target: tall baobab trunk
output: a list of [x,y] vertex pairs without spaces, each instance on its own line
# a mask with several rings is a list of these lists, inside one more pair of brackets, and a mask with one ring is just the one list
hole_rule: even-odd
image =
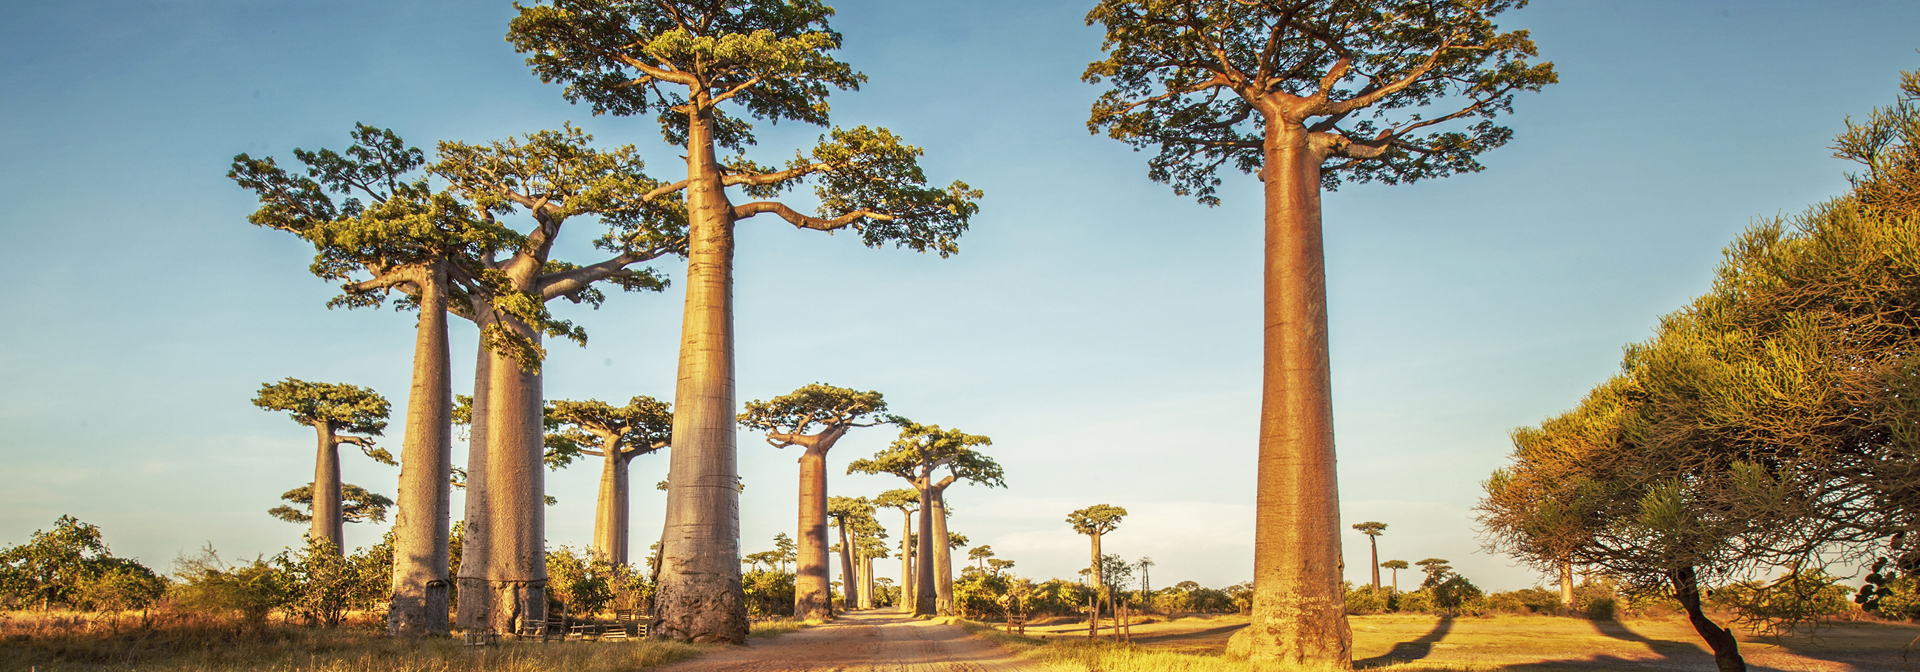
[[315,474],[311,492],[312,505],[309,538],[314,541],[324,541],[332,543],[334,554],[342,554],[344,545],[342,487],[338,446],[339,441],[332,421],[319,420],[312,424],[317,434],[317,446]]
[[899,584],[901,590],[898,605],[902,610],[912,612],[914,603],[913,540],[913,512],[903,509],[903,525],[900,531],[901,537],[900,548],[901,570]]
[[1091,541],[1091,561],[1089,573],[1092,588],[1097,594],[1104,586],[1102,561],[1101,533],[1097,529],[1090,535]]
[[843,587],[842,611],[851,609],[857,601],[860,592],[857,577],[853,570],[851,546],[846,529],[846,521],[843,517],[839,524],[841,575]]
[[944,487],[928,487],[932,509],[930,515],[932,526],[931,563],[934,576],[934,589],[937,599],[937,612],[941,615],[950,615],[954,613],[954,603],[951,561],[951,546],[949,542],[944,501]]
[[629,534],[630,522],[629,491],[631,454],[622,454],[620,448],[611,441],[601,449],[605,453],[597,500],[592,553],[617,567],[629,564]]
[[934,551],[934,520],[931,490],[923,479],[919,486],[920,499],[916,551],[915,594],[914,615],[935,615],[938,596],[932,558]]
[[1351,665],[1351,635],[1344,612],[1328,346],[1326,300],[1320,200],[1320,153],[1311,147],[1309,133],[1279,110],[1263,110],[1267,119],[1263,172],[1266,228],[1263,386],[1258,466],[1252,624],[1230,643],[1229,653],[1261,660],[1346,667]]
[[794,617],[802,619],[823,619],[831,617],[829,568],[828,564],[828,531],[825,451],[817,444],[808,447],[799,459],[800,468]]
[[1694,567],[1684,567],[1669,573],[1669,578],[1675,590],[1675,597],[1681,603],[1697,633],[1706,641],[1714,654],[1716,667],[1719,672],[1746,672],[1747,668],[1743,658],[1738,651],[1738,641],[1729,629],[1718,626],[1704,614],[1701,605],[1701,596]]
[[1378,559],[1377,544],[1377,537],[1372,535],[1368,535],[1370,546],[1371,571],[1372,587],[1375,592],[1379,591],[1381,587],[1380,572],[1380,563]]
[[[491,407],[489,389],[493,357],[490,349],[483,341],[477,349],[476,373],[469,418],[468,463],[465,492],[461,567],[459,571],[457,610],[454,627],[465,631],[480,632],[489,629],[491,599],[487,581],[489,561],[488,486],[487,467],[489,450],[487,413]],[[475,313],[483,315],[488,313],[476,301]]]
[[448,577],[450,520],[451,424],[452,397],[445,269],[434,268],[420,286],[419,311],[412,383],[409,398],[396,515],[394,525],[392,592],[387,624],[389,635],[448,635]]
[[861,609],[874,609],[873,592],[874,588],[873,573],[873,557],[862,554],[856,564],[859,584],[861,588],[857,605]]
[[[493,352],[489,381],[487,489],[488,555],[487,579],[493,601],[488,620],[494,632],[514,632],[545,619],[547,580],[544,543],[544,463],[543,386],[542,373],[525,371],[513,358]],[[501,324],[538,343],[539,333],[511,316],[500,316]]]
[[[734,342],[731,292],[734,212],[725,195],[713,147],[711,108],[701,105],[689,123],[687,204],[690,229],[686,293],[675,400],[669,488],[655,629],[657,636],[700,643],[744,643],[748,628],[739,564]],[[699,90],[697,100],[709,95]]]
[[1574,581],[1572,565],[1570,561],[1561,561],[1559,568],[1559,575],[1560,597],[1562,606],[1567,609],[1574,609],[1576,602],[1574,592]]

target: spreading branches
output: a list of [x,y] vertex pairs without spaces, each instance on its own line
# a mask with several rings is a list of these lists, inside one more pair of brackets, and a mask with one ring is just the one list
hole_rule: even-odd
[[819,383],[814,383],[767,401],[748,401],[737,420],[743,427],[765,432],[769,443],[777,447],[796,445],[812,448],[836,439],[850,428],[871,426],[892,421],[893,417],[885,413],[887,407],[882,394],[874,391],[863,392]]
[[669,404],[646,396],[635,396],[624,407],[615,407],[597,400],[577,401],[555,400],[545,403],[545,463],[556,469],[568,464],[580,454],[627,460],[666,448],[671,444],[672,415]]

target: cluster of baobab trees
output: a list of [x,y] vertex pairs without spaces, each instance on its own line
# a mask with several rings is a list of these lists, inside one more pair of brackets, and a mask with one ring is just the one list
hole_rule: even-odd
[[[834,56],[842,37],[828,25],[834,11],[815,0],[553,0],[519,7],[507,36],[538,76],[599,114],[655,116],[666,139],[684,149],[684,178],[649,178],[633,147],[599,148],[573,127],[482,144],[440,142],[434,163],[390,132],[361,125],[347,151],[296,152],[306,176],[242,154],[230,174],[263,201],[251,222],[298,235],[316,246],[315,273],[344,283],[337,305],[374,306],[391,298],[420,315],[400,469],[392,633],[444,633],[451,395],[447,315],[479,324],[459,624],[505,631],[542,615],[542,340],[586,340],[585,332],[545,309],[556,298],[599,305],[604,285],[657,291],[665,280],[639,264],[671,255],[687,261],[656,634],[694,641],[741,641],[747,631],[738,578],[732,255],[737,224],[764,213],[811,231],[854,230],[869,247],[890,243],[944,256],[953,253],[981,194],[963,183],[928,187],[913,147],[883,128],[834,128],[782,166],[746,159],[756,120],[829,125],[827,95],[859,86],[865,77]],[[1105,58],[1090,65],[1084,79],[1108,87],[1093,106],[1089,129],[1157,153],[1148,176],[1212,206],[1221,165],[1260,174],[1267,204],[1266,325],[1256,549],[1255,625],[1236,639],[1235,651],[1258,658],[1346,665],[1351,660],[1341,594],[1319,197],[1345,180],[1396,183],[1480,170],[1475,156],[1506,143],[1512,133],[1492,122],[1521,93],[1555,81],[1551,65],[1528,62],[1535,50],[1525,31],[1500,31],[1493,19],[1516,0],[1309,0],[1280,4],[1196,0],[1098,0],[1086,20],[1106,30]],[[564,224],[575,217],[598,220],[604,259],[579,264],[550,257]],[[774,198],[803,182],[813,183],[820,210],[810,216]],[[934,478],[930,471],[875,465],[911,480]]]

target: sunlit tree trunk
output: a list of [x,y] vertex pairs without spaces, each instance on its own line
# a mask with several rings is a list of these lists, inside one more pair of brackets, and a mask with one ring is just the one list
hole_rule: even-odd
[[1251,625],[1231,644],[1229,653],[1284,663],[1351,666],[1351,636],[1344,612],[1328,346],[1326,300],[1320,200],[1320,168],[1323,158],[1297,120],[1285,119],[1286,110],[1263,110],[1268,120],[1264,151],[1266,249],[1263,386],[1257,483],[1254,588]]
[[802,619],[823,619],[831,617],[828,553],[828,530],[825,454],[818,444],[807,448],[800,458],[797,554],[795,581],[795,617]]
[[[488,422],[488,565],[486,574],[495,602],[490,608],[489,621],[494,631],[515,632],[527,625],[545,620],[546,576],[544,542],[544,442],[542,374],[525,370],[513,358],[495,352],[490,367]],[[500,316],[502,323],[537,344],[541,335],[512,316]]]
[[389,635],[448,635],[448,579],[450,519],[451,427],[452,398],[445,270],[434,268],[420,286],[414,369],[409,397],[396,516],[393,528],[392,596],[387,623]]
[[954,613],[951,559],[951,546],[948,541],[946,513],[944,502],[944,487],[928,487],[933,510],[930,515],[932,527],[932,568],[937,599],[937,612],[942,615],[950,615]]
[[1562,561],[1559,567],[1560,573],[1559,582],[1561,603],[1564,608],[1573,609],[1576,603],[1574,591],[1574,580],[1572,564],[1567,561]]
[[934,552],[934,515],[931,493],[923,478],[919,486],[920,497],[916,555],[914,615],[935,615],[938,602],[934,565],[931,559]]
[[1694,567],[1685,567],[1669,573],[1669,578],[1675,590],[1675,598],[1681,603],[1697,633],[1706,641],[1714,654],[1716,667],[1719,672],[1745,672],[1748,668],[1738,650],[1738,641],[1729,629],[1718,626],[1704,614],[1701,604],[1701,595]]
[[1369,534],[1371,565],[1370,563],[1372,589],[1377,592],[1382,588],[1380,574],[1380,561],[1378,560],[1377,541],[1377,537]]
[[915,600],[913,557],[915,549],[912,541],[914,537],[914,513],[903,510],[903,525],[900,532],[901,536],[900,549],[901,569],[899,585],[901,589],[898,607],[902,610],[912,612]]
[[335,554],[341,554],[343,547],[343,509],[338,441],[332,421],[318,420],[312,424],[317,434],[317,445],[315,475],[311,490],[312,500],[312,513],[309,536],[313,541],[325,541],[331,543]]
[[685,304],[675,400],[669,488],[655,633],[661,637],[703,643],[744,643],[748,628],[739,564],[734,343],[731,291],[734,214],[723,190],[713,147],[711,108],[701,105],[689,124],[687,204],[690,228]]
[[[459,596],[455,624],[461,630],[479,632],[489,629],[491,598],[487,581],[489,560],[488,487],[487,470],[489,447],[487,439],[488,431],[489,387],[493,357],[491,350],[483,342],[477,349],[474,387],[469,428],[468,459],[465,483],[461,566],[458,579]],[[476,305],[476,311],[483,315],[489,314]]]
[[845,526],[845,522],[843,518],[839,527],[840,547],[841,576],[843,588],[842,610],[851,609],[857,600],[860,592],[859,583],[853,568],[851,547]]
[[875,586],[873,579],[873,558],[863,554],[856,565],[858,572],[859,583],[861,587],[858,603],[858,609],[874,609],[873,593]]
[[608,441],[601,447],[604,459],[596,506],[593,553],[617,567],[629,564],[629,531],[630,523],[629,490],[631,454],[622,454],[615,441]]

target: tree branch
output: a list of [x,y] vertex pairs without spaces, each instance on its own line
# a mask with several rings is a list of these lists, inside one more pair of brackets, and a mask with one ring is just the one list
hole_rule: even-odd
[[829,219],[805,215],[780,202],[760,201],[737,206],[734,210],[734,219],[739,220],[749,218],[762,213],[774,213],[799,228],[827,231],[831,231],[846,227],[862,219],[870,218],[882,221],[892,221],[894,216],[863,209]]

